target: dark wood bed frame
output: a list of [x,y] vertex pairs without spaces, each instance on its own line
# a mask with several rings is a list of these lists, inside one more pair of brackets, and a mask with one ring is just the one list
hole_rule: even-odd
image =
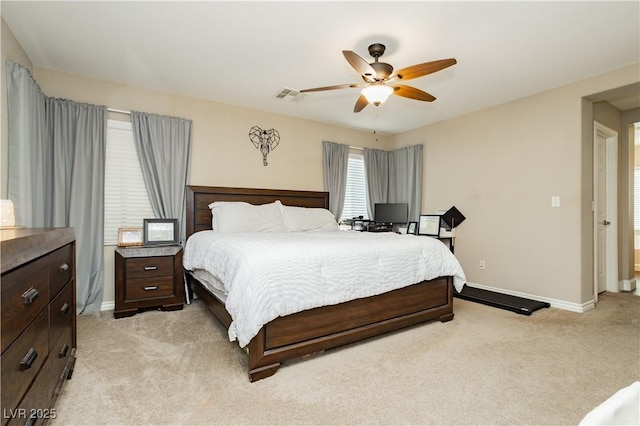
[[[278,318],[265,325],[248,345],[248,368],[250,381],[256,381],[273,375],[283,361],[365,339],[427,321],[438,319],[443,322],[453,320],[453,292],[452,277],[446,276],[423,282],[375,296],[308,310]],[[243,201],[253,204],[264,204],[280,200],[284,205],[329,208],[329,196],[327,192],[257,189],[195,186],[187,186],[186,231],[187,238],[195,232],[211,229],[211,213],[208,205],[215,201]],[[187,284],[206,304],[212,313],[228,328],[231,322],[231,318],[224,305],[186,270]]]

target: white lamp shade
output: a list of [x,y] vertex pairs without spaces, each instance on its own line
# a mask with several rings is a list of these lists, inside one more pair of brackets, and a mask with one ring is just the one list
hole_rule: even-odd
[[0,227],[11,227],[15,226],[15,222],[14,207],[12,200],[1,199],[0,202]]
[[377,106],[386,101],[390,95],[390,94],[394,92],[393,88],[389,86],[379,84],[375,84],[366,87],[362,89],[361,94],[365,96],[369,102]]

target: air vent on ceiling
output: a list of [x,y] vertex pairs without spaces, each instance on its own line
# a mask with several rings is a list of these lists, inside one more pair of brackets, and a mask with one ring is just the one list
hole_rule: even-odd
[[303,98],[304,95],[302,94],[297,90],[287,88],[283,88],[276,94],[275,95],[276,98],[285,100],[290,101],[297,101]]

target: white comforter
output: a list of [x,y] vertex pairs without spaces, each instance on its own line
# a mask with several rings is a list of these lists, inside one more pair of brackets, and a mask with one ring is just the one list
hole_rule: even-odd
[[222,234],[211,231],[202,231],[192,235],[187,242],[183,258],[184,267],[188,270],[205,269],[224,284],[227,295],[226,308],[233,320],[229,330],[229,340],[238,339],[240,346],[246,346],[263,325],[278,317],[321,306],[336,304],[355,299],[375,295],[441,276],[453,276],[455,288],[461,291],[466,279],[458,261],[441,241],[429,237],[388,233],[374,233],[342,231],[325,232],[253,233]]

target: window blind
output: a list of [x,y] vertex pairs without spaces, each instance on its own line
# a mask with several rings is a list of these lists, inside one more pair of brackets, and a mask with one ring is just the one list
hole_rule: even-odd
[[113,120],[108,120],[107,125],[106,155],[105,164],[105,208],[104,245],[115,245],[118,241],[118,228],[122,227],[133,228],[141,228],[143,224],[143,218],[155,218],[151,206],[139,163],[137,152],[135,148],[131,123]]
[[364,158],[363,154],[351,153],[349,155],[345,199],[344,206],[340,220],[350,219],[354,217],[361,216],[368,220],[367,201],[367,192],[364,162]]

